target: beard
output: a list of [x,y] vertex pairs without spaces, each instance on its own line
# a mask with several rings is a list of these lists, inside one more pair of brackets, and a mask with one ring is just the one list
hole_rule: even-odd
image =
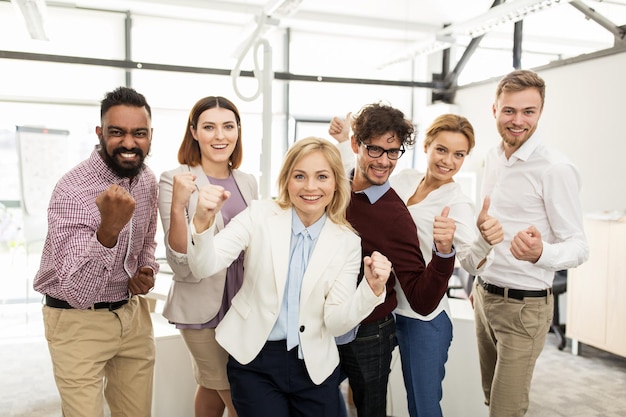
[[[103,137],[101,135],[99,139],[100,145],[100,150],[99,152],[107,166],[115,173],[119,176],[125,178],[133,178],[139,174],[144,168],[144,161],[147,155],[141,149],[137,147],[130,149],[119,147],[114,149],[110,155],[106,148],[106,144]],[[122,153],[135,153],[139,158],[138,162],[130,161],[127,163],[121,162],[115,157]]]
[[520,148],[534,133],[536,131],[537,125],[533,126],[528,126],[525,131],[523,135],[516,136],[510,133],[506,125],[501,125],[497,127],[503,142],[507,145],[512,149],[516,150]]

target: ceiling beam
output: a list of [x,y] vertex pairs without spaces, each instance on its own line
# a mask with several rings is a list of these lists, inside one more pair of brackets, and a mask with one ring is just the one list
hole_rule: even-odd
[[[197,67],[140,62],[128,60],[114,60],[69,56],[0,50],[0,59],[10,59],[49,62],[109,67],[121,69],[149,70],[229,76],[231,75],[231,69]],[[437,89],[443,89],[443,82],[429,82],[354,78],[314,75],[295,74],[287,72],[274,72],[274,79],[284,81],[296,81],[352,84],[371,85],[380,85],[406,87]],[[241,71],[240,75],[246,77],[255,77],[253,71]]]
[[589,19],[595,22],[613,34],[616,39],[616,44],[624,40],[626,34],[626,30],[625,26],[618,26],[607,18],[597,12],[592,8],[588,6],[579,0],[571,0],[570,4],[575,8],[580,11]]

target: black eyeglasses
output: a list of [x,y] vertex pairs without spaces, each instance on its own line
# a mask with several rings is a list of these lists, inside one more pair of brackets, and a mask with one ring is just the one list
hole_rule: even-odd
[[368,145],[362,142],[360,142],[366,149],[368,155],[373,158],[378,158],[382,156],[382,155],[386,153],[388,159],[393,160],[397,160],[403,155],[405,151],[404,147],[401,148],[385,149],[381,147],[373,145]]

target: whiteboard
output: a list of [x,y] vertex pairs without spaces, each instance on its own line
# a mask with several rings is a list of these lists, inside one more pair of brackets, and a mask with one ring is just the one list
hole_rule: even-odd
[[23,214],[24,228],[24,237],[27,242],[44,239],[47,229],[47,209],[52,192],[56,184],[68,169],[69,131],[64,130],[25,126],[16,126],[16,143],[18,154],[21,202]]
[[19,165],[21,199],[23,210],[30,215],[43,214],[45,215],[51,194],[56,183],[68,168],[68,151],[69,145],[68,141],[69,131],[25,126],[17,126],[16,137]]

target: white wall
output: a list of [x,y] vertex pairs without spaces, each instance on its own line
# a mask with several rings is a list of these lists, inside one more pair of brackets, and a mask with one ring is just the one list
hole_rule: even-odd
[[[563,151],[579,169],[582,179],[581,200],[584,212],[593,212],[601,210],[626,210],[626,199],[624,167],[626,152],[626,112],[624,104],[626,97],[626,52],[615,55],[538,72],[546,82],[546,99],[543,114],[538,126],[545,141]],[[468,118],[474,126],[476,135],[476,147],[464,165],[463,171],[477,171],[479,184],[482,178],[482,161],[487,150],[500,141],[491,109],[498,80],[490,83],[467,87],[458,92],[456,102],[460,113]]]

